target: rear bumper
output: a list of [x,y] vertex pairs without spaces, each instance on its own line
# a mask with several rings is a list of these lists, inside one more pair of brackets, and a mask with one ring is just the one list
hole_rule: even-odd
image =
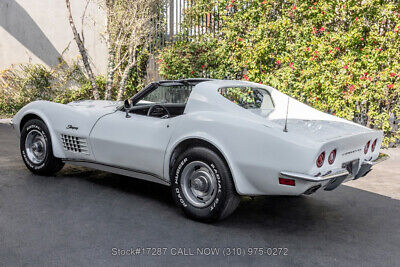
[[281,172],[280,175],[281,178],[285,178],[297,180],[311,184],[310,187],[303,193],[308,194],[314,192],[322,186],[326,191],[330,191],[334,189],[344,182],[350,180],[354,180],[362,177],[369,173],[373,165],[377,164],[389,158],[387,154],[380,153],[379,157],[373,161],[364,161],[355,173],[351,168],[345,169],[336,173],[327,175],[314,177],[309,175],[290,172]]

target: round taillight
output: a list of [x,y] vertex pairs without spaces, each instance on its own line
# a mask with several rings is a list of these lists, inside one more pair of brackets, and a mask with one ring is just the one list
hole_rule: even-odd
[[336,156],[336,149],[334,149],[334,151],[333,149],[329,155],[328,160],[329,164],[333,164],[335,160]]
[[377,141],[377,139],[375,139],[371,146],[371,150],[373,153],[376,147]]
[[324,162],[325,156],[325,152],[322,152],[318,157],[316,163],[316,164],[318,168],[322,167],[322,166]]
[[370,141],[368,141],[365,146],[364,149],[364,154],[367,154],[368,152],[369,147],[370,143]]

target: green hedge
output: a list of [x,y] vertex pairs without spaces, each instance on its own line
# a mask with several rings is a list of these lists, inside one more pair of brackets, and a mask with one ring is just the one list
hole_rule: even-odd
[[[288,94],[289,83],[292,89],[292,96],[320,110],[384,131],[385,135],[384,143],[387,147],[400,143],[400,130],[398,125],[400,120],[400,2],[371,0],[357,1],[295,1],[283,1],[261,0],[256,1],[240,0],[197,0],[193,7],[186,10],[186,18],[181,36],[162,51],[159,58],[160,72],[165,78],[199,77],[228,78],[248,80],[270,85]],[[210,33],[194,37],[189,32],[197,26],[193,21],[203,21],[207,21],[201,29]],[[210,30],[217,27],[215,32]]]
[[[13,66],[0,72],[0,114],[3,116],[12,116],[21,108],[30,102],[37,100],[43,100],[54,101],[64,103],[75,100],[78,100],[91,97],[90,83],[85,77],[77,64],[67,65],[64,61],[54,69],[49,69],[42,65],[38,64],[23,64]],[[100,88],[104,88],[104,78],[98,76],[97,81]]]
[[[63,61],[59,65],[52,69],[50,69],[40,64],[22,64],[11,66],[10,68],[0,71],[0,118],[5,117],[12,117],[20,108],[29,103],[36,100],[47,100],[65,104],[73,101],[89,99],[93,99],[91,84],[84,74],[78,62],[73,62],[69,64]],[[145,50],[138,58],[139,64],[130,74],[126,86],[124,96],[127,98],[132,96],[139,90],[144,87],[143,81],[146,74],[146,66],[148,54]],[[100,99],[104,99],[106,83],[105,77],[101,75],[96,76],[96,83],[99,90]],[[116,98],[117,92],[115,88],[112,92],[112,99]]]

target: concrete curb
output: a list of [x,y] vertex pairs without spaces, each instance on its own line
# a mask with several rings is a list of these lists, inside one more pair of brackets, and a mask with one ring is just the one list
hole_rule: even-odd
[[0,124],[9,124],[11,122],[11,118],[6,118],[8,119],[0,119]]

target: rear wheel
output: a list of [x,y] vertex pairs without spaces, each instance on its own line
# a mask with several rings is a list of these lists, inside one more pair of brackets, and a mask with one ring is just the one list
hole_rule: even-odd
[[236,191],[229,169],[223,159],[213,151],[204,147],[193,147],[182,153],[175,162],[171,172],[172,188],[173,197],[177,205],[181,207],[187,216],[194,219],[204,221],[216,221],[224,218],[228,216],[235,210],[239,203],[240,199]]
[[64,164],[59,158],[54,157],[52,149],[51,137],[48,129],[44,122],[38,119],[32,119],[25,124],[23,128],[21,133],[20,144],[21,155],[26,166],[30,171],[36,174],[47,175],[53,174],[61,170]]

